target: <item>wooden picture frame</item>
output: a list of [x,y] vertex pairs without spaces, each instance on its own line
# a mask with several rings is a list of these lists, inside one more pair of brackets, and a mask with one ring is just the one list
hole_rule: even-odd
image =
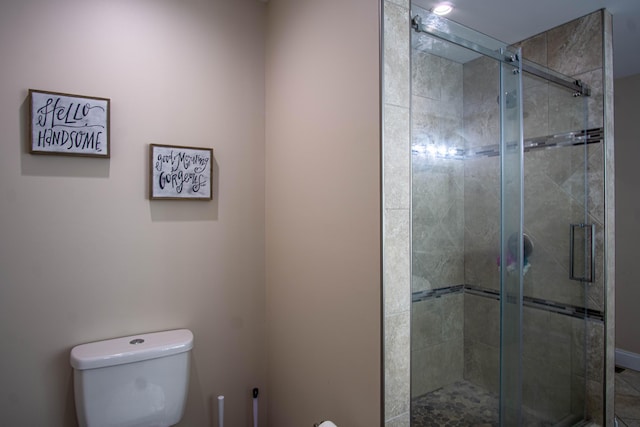
[[149,196],[151,200],[200,200],[207,201],[213,199],[212,187],[213,165],[213,149],[184,146],[150,144],[149,153]]
[[29,153],[34,154],[42,154],[110,158],[110,99],[95,97],[29,89],[29,113],[30,135]]

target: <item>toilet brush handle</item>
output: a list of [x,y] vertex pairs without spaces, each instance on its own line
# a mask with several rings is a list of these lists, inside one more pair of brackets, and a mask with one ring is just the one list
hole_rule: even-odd
[[224,396],[218,396],[218,427],[224,427]]
[[253,402],[253,425],[254,427],[258,427],[258,399],[259,389],[257,388],[253,388],[252,392]]

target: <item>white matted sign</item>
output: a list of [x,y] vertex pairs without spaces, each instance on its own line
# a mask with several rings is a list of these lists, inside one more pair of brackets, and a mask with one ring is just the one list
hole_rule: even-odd
[[51,154],[81,156],[101,157],[110,158],[109,128],[110,99],[35,90],[29,89],[30,115],[30,154]]
[[213,149],[192,147],[150,144],[150,199],[189,200],[211,200],[213,196],[212,191],[212,161]]

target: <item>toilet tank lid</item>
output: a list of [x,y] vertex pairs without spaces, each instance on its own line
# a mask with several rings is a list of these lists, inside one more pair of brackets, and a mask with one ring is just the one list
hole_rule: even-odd
[[135,335],[78,345],[71,350],[70,361],[72,367],[79,370],[92,369],[152,359],[177,354],[191,350],[193,346],[193,333],[187,329],[173,330]]

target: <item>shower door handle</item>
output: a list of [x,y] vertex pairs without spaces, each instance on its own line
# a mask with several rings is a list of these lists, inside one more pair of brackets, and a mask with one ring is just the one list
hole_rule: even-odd
[[[595,234],[595,224],[570,224],[570,278],[572,280],[589,282],[593,282],[595,278],[595,247],[596,243]],[[579,238],[581,242],[579,253],[580,258],[576,259],[576,238]],[[583,270],[583,276],[576,276],[575,271]],[[575,267],[577,263],[578,268]]]

